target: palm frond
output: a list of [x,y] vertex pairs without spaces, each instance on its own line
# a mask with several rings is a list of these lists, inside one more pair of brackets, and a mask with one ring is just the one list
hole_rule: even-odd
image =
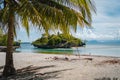
[[[91,18],[91,11],[94,11],[95,13],[95,6],[93,4],[92,0],[13,0],[13,3],[16,4],[12,7],[15,7],[14,10],[15,15],[18,15],[15,17],[19,17],[19,19],[21,22],[21,23],[26,30],[29,36],[29,27],[31,22],[34,26],[39,26],[40,29],[44,29],[47,34],[50,30],[59,30],[59,29],[63,32],[69,33],[71,26],[76,32],[77,26],[77,25],[81,25],[79,26],[83,27],[87,25],[87,26],[91,26],[92,19]],[[3,11],[1,15],[1,12],[0,14],[2,17],[0,18],[5,20],[1,20],[1,23],[6,25],[7,23],[7,17],[9,13],[8,11],[8,7],[7,4]],[[76,7],[77,9],[77,10],[75,9]]]

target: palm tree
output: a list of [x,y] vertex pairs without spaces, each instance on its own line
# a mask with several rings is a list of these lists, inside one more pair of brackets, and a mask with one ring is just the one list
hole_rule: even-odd
[[7,77],[16,73],[16,71],[14,67],[13,58],[13,44],[14,38],[16,34],[16,30],[19,26],[17,25],[21,24],[26,30],[29,36],[29,27],[31,24],[40,28],[40,30],[44,30],[48,35],[50,29],[51,30],[59,30],[65,33],[69,34],[70,27],[71,28],[73,28],[76,32],[77,26],[78,25],[80,25],[82,27],[86,26],[84,25],[91,26],[92,19],[91,18],[91,11],[95,12],[95,8],[92,1],[90,0],[1,0],[0,3],[0,27],[8,32],[7,46],[6,59],[5,66],[3,72],[3,76]]

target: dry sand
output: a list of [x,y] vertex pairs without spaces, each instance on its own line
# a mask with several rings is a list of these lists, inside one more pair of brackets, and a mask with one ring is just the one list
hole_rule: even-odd
[[[72,55],[60,55],[48,54],[44,54],[20,53],[15,53],[14,56],[14,61],[15,67],[17,70],[18,74],[14,76],[10,77],[7,79],[4,80],[112,80],[117,79],[115,80],[120,80],[120,58],[111,57],[97,56],[80,56],[80,59],[78,56]],[[4,66],[5,58],[5,53],[0,53],[0,74],[1,74],[3,70],[2,66]],[[0,80],[2,80],[1,78]],[[66,57],[68,58],[65,58]]]

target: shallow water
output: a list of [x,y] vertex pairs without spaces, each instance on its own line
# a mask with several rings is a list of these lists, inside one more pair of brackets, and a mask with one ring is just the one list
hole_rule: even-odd
[[20,48],[16,49],[16,52],[20,52],[29,53],[33,52],[36,53],[41,53],[56,54],[87,54],[98,55],[109,56],[113,56],[120,57],[120,43],[116,42],[118,43],[114,42],[110,43],[112,42],[104,42],[100,43],[96,42],[98,43],[87,43],[86,46],[82,47],[79,47],[75,48],[77,47],[69,48],[65,49],[65,48],[49,49],[40,49],[36,48],[29,43],[22,43]]
[[86,45],[86,47],[81,48],[77,49],[79,50],[79,53],[84,54],[85,53],[94,55],[98,55],[109,56],[117,56],[115,57],[119,56],[120,58],[120,46],[116,46],[104,45]]

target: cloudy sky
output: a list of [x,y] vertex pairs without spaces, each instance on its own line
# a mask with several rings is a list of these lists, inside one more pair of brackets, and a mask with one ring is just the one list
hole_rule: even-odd
[[[97,14],[93,14],[93,25],[92,23],[93,29],[89,29],[85,28],[82,30],[78,28],[78,30],[76,34],[73,34],[76,36],[83,39],[84,40],[109,40],[118,39],[120,36],[120,0],[93,0],[95,1],[97,10]],[[28,34],[26,34],[24,29],[20,29],[18,32],[18,37],[16,38],[22,40],[22,42],[26,42],[30,41],[30,42],[36,39],[41,36],[40,32],[37,31],[39,30],[32,28],[30,31],[30,35],[28,39],[27,35]]]
[[[119,4],[120,0],[95,0],[97,10],[97,14],[94,14],[93,17],[93,22],[92,26],[93,24],[93,29],[84,29],[84,30],[80,32],[78,30],[77,36],[84,38],[82,39],[87,39],[87,40],[91,39],[94,40],[92,39],[97,40],[109,40],[118,39],[120,36],[120,2]],[[82,33],[84,35],[79,35]]]

